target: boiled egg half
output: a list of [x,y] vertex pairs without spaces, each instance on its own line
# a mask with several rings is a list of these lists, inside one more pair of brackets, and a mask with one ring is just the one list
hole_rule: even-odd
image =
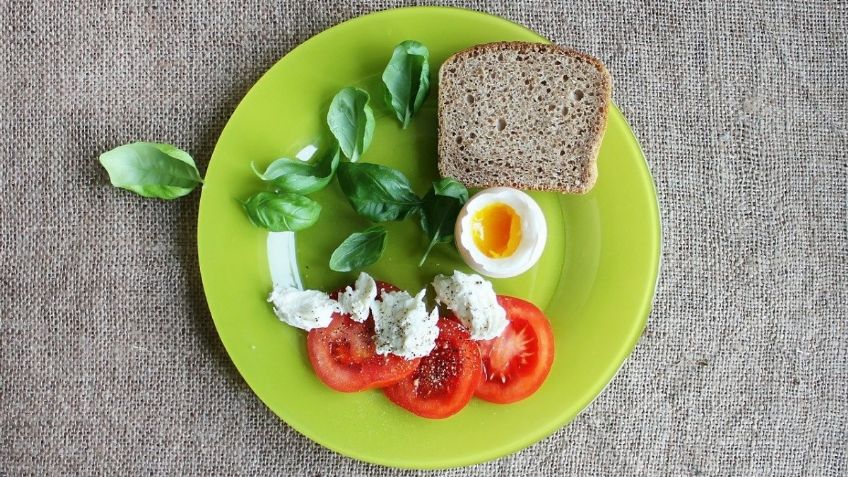
[[538,261],[544,249],[547,236],[547,225],[542,211],[536,202],[527,194],[517,189],[505,187],[498,187],[483,190],[472,197],[464,206],[458,216],[455,226],[455,242],[465,262],[476,272],[494,278],[506,278],[516,276],[527,271]]

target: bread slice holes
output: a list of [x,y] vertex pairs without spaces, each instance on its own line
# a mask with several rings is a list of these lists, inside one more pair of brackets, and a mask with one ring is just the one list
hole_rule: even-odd
[[469,138],[471,139],[475,139],[477,137],[476,133],[472,132],[469,134]]
[[584,95],[583,91],[578,89],[578,90],[573,91],[571,96],[573,100],[578,101],[582,100],[582,99]]
[[563,116],[568,116],[569,112],[569,110],[567,106],[563,106],[561,111]]
[[569,78],[567,75],[563,75],[562,78],[564,82],[568,82]]
[[505,119],[501,118],[500,117],[497,121],[497,123],[496,127],[498,131],[503,131],[506,127],[507,124]]
[[470,94],[469,93],[466,97],[466,101],[469,105],[473,105],[474,101],[474,96]]
[[456,136],[455,139],[456,143],[458,144],[462,144],[463,138],[460,136]]
[[498,61],[503,61],[504,59],[503,53],[500,53],[497,58],[498,58]]
[[552,111],[557,107],[553,104],[550,104],[547,109],[550,111]]

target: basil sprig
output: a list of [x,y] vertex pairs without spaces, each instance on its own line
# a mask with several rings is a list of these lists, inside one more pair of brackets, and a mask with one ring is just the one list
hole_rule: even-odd
[[393,110],[404,130],[410,124],[412,117],[420,108],[429,93],[430,84],[429,75],[429,51],[424,45],[416,41],[409,40],[401,43],[394,49],[392,56],[382,75],[382,81],[386,88],[385,100],[389,108]]
[[369,163],[344,163],[340,164],[337,174],[339,185],[353,208],[357,213],[374,222],[398,221],[404,219],[419,210],[422,200],[414,193],[408,180],[401,172],[386,166]]
[[252,223],[257,226],[274,232],[293,231],[303,230],[315,224],[319,217],[321,210],[321,205],[309,198],[298,194],[287,193],[260,192],[247,200],[243,205],[245,212]]
[[336,139],[344,155],[352,162],[356,162],[368,148],[373,138],[375,126],[375,121],[372,109],[369,104],[370,98],[369,94],[360,88],[347,87],[338,92],[332,100],[327,116],[327,123],[331,132]]
[[381,226],[373,226],[363,231],[353,233],[340,244],[331,255],[329,265],[332,270],[340,272],[347,272],[364,268],[376,262],[381,256],[386,246],[387,230]]
[[132,191],[143,196],[170,200],[187,195],[199,184],[203,182],[192,157],[186,152],[168,144],[145,142],[137,142],[120,146],[100,155],[99,161],[107,171],[112,185]]
[[450,243],[454,238],[454,228],[458,215],[469,196],[467,188],[459,182],[451,178],[443,178],[438,181],[434,181],[430,190],[424,197],[420,217],[420,226],[429,240],[427,248],[419,263],[419,267],[424,263],[435,245],[441,243]]

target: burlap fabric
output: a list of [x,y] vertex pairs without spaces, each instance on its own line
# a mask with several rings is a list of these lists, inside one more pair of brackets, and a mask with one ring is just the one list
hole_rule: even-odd
[[[198,193],[174,203],[148,200],[111,188],[96,159],[100,152],[134,139],[157,139],[191,150],[204,170],[219,132],[246,89],[281,56],[305,39],[347,18],[396,5],[392,2],[122,2],[118,5],[5,0],[0,3],[0,348],[0,475],[414,475],[350,460],[314,444],[279,421],[246,387],[221,347],[206,307],[198,270],[195,236]],[[486,465],[449,471],[447,475],[842,475],[848,472],[848,227],[846,222],[848,159],[848,7],[845,2],[658,3],[650,2],[465,2],[460,5],[494,13],[529,26],[557,42],[591,52],[604,60],[615,78],[614,97],[632,124],[653,170],[663,214],[664,265],[654,312],[637,350],[602,396],[569,426],[529,449]]]

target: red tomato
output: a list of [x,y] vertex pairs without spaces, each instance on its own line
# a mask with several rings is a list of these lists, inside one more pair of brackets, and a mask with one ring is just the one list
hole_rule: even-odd
[[455,321],[441,318],[438,323],[440,333],[433,351],[421,360],[419,367],[409,376],[395,384],[383,389],[387,397],[393,402],[419,416],[430,418],[445,418],[458,412],[470,401],[481,378],[480,357],[479,349],[475,342],[469,340],[469,334],[462,325]]
[[535,305],[520,299],[506,296],[498,296],[498,301],[506,311],[509,324],[501,336],[491,340],[479,341],[483,370],[482,379],[476,391],[476,396],[487,401],[504,404],[518,401],[529,396],[539,389],[549,373],[554,357],[554,339],[549,321]]
[[[330,388],[344,392],[353,392],[390,385],[408,376],[418,367],[419,359],[409,360],[393,355],[383,356],[376,354],[373,319],[368,319],[362,323],[354,322],[348,315],[336,314],[331,324],[325,328],[311,330],[307,337],[307,346],[309,359],[318,377]],[[379,292],[399,290],[393,285],[377,282]],[[338,291],[330,295],[336,298]]]

